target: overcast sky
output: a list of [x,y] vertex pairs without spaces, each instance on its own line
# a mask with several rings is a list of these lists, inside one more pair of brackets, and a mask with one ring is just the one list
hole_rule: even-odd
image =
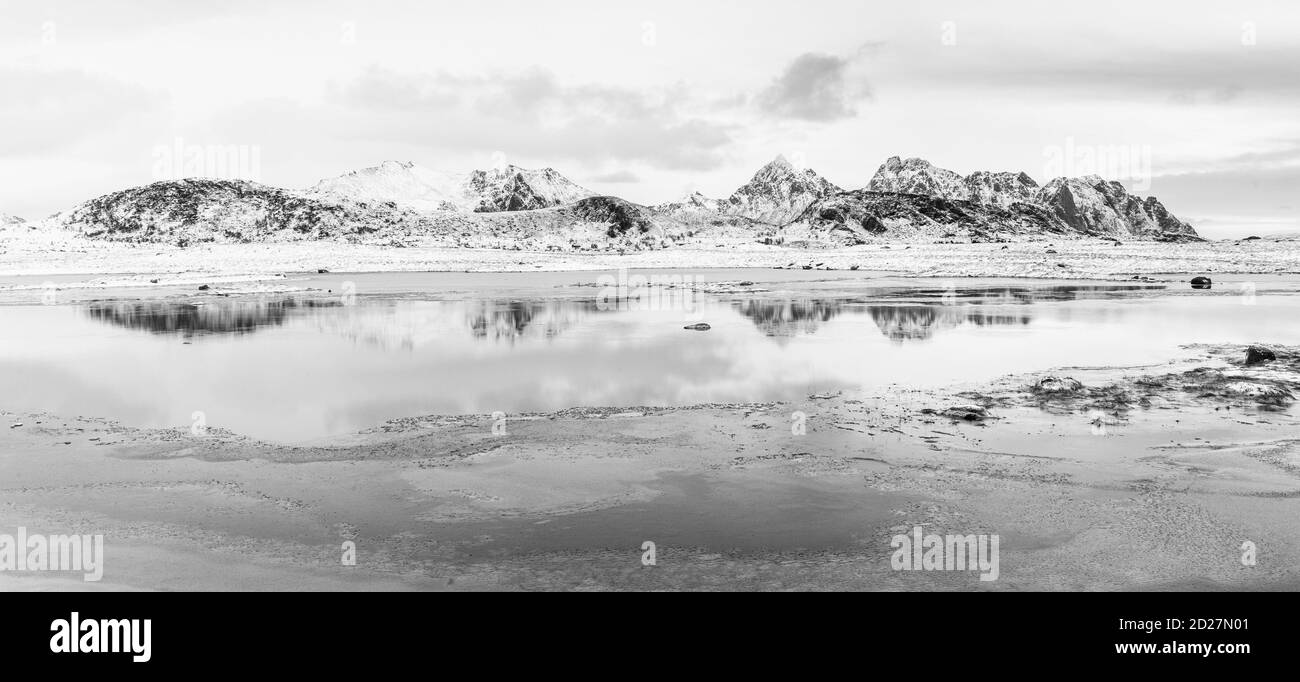
[[0,211],[34,219],[102,193],[157,180],[159,150],[182,144],[255,150],[257,180],[292,188],[392,158],[446,170],[489,167],[503,160],[526,167],[551,166],[593,190],[651,204],[695,190],[723,198],[779,153],[847,188],[861,188],[887,156],[919,156],[956,171],[1024,170],[1041,183],[1060,172],[1112,176],[1157,197],[1209,237],[1300,230],[1300,2],[971,2],[834,0],[634,2],[571,0],[384,1],[228,0],[221,2],[0,0]]

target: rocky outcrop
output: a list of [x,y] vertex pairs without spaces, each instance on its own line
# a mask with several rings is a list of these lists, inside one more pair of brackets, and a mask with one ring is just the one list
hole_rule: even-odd
[[1035,203],[1040,188],[1037,183],[1025,173],[997,172],[978,171],[966,177],[964,181],[970,193],[970,201],[1007,208],[1016,203]]
[[1016,236],[1062,234],[1066,228],[1046,207],[1021,203],[1005,208],[993,205],[921,195],[859,190],[835,195],[814,203],[799,219],[799,224],[807,227],[810,237],[820,237],[835,243],[858,244],[892,240],[961,238],[976,241],[992,241]]
[[654,225],[646,208],[618,198],[609,196],[598,196],[581,200],[562,210],[578,219],[587,222],[600,223],[608,225],[607,236],[612,238],[625,235],[650,232]]

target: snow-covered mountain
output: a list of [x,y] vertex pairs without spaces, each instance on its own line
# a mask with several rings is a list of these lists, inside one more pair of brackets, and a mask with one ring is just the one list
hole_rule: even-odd
[[410,162],[385,161],[381,165],[350,172],[340,176],[321,181],[309,191],[314,194],[334,199],[368,202],[389,202],[417,210],[461,210],[465,177],[428,169]]
[[21,218],[2,213],[0,213],[0,226],[18,225],[26,222]]
[[811,205],[819,199],[838,193],[842,190],[810,169],[798,170],[783,156],[778,156],[775,160],[762,167],[749,182],[740,188],[728,199],[725,212],[771,225],[782,226],[794,221]]
[[964,178],[955,172],[937,167],[922,159],[910,158],[904,161],[897,157],[890,157],[878,170],[866,187],[868,191],[912,194],[958,200],[970,200],[971,192]]
[[613,197],[587,197],[569,204],[533,210],[478,212],[415,209],[395,202],[346,198],[340,193],[285,189],[239,180],[188,179],[155,183],[112,193],[87,201],[50,219],[51,225],[95,239],[140,243],[162,243],[185,246],[213,243],[274,243],[320,240],[399,246],[415,245],[543,251],[642,250],[666,248],[685,239],[683,224],[657,215],[650,209]]
[[322,181],[309,191],[313,194],[327,199],[360,202],[390,202],[402,208],[420,211],[490,212],[532,210],[567,204],[596,195],[550,168],[534,170],[511,166],[488,170],[477,170],[466,173],[449,173],[428,169],[410,162],[387,161],[379,166],[364,169]]
[[551,168],[536,170],[523,169],[515,166],[484,171],[480,170],[471,172],[466,184],[466,191],[471,201],[478,200],[471,210],[478,212],[515,211],[532,210],[568,204],[587,198],[594,197],[595,193],[572,182]]
[[657,212],[667,214],[692,214],[709,213],[716,214],[721,213],[726,205],[722,200],[713,199],[697,191],[691,193],[676,201],[656,205],[652,208]]
[[1031,203],[1036,201],[1040,189],[1037,183],[1025,173],[978,171],[964,178],[964,183],[970,193],[969,199],[978,203],[993,205],[1006,208],[1015,203]]
[[1046,207],[1031,203],[1015,203],[1008,207],[908,193],[857,190],[833,195],[814,203],[797,222],[785,228],[782,235],[786,242],[826,242],[849,245],[876,242],[956,239],[983,242],[1041,236],[1068,236],[1069,228]]
[[660,249],[687,244],[713,246],[750,242],[788,246],[898,241],[983,240],[1089,237],[1146,240],[1197,240],[1195,230],[1169,213],[1157,199],[1131,196],[1122,185],[1093,176],[1054,180],[1041,188],[1024,173],[975,173],[965,178],[917,159],[887,161],[865,190],[844,192],[811,170],[799,170],[778,156],[724,202],[695,192],[679,201],[647,207],[616,197],[595,195],[551,169],[530,170],[513,167],[452,175],[393,161],[325,181],[307,190],[291,190],[237,180],[185,179],[126,189],[87,201],[45,222],[95,239],[176,245],[331,240],[376,244],[571,251]]
[[937,167],[923,159],[890,157],[879,169],[866,188],[870,192],[910,194],[1008,209],[1024,204],[1045,208],[1060,221],[1066,234],[1138,239],[1198,239],[1194,229],[1176,218],[1154,196],[1143,199],[1129,194],[1122,184],[1095,176],[1076,178],[1058,178],[1041,187],[1025,173],[995,172],[982,171],[963,177],[952,171]]
[[1061,220],[1075,230],[1090,235],[1124,238],[1159,239],[1197,238],[1197,234],[1192,227],[1176,218],[1154,197],[1143,199],[1129,194],[1122,184],[1092,175],[1079,178],[1056,178],[1043,187],[1038,196],[1040,203],[1049,206]]
[[914,194],[956,200],[965,200],[1005,207],[1017,202],[1035,202],[1039,189],[1038,184],[1025,173],[979,171],[964,177],[952,171],[938,167],[923,159],[891,157],[877,171],[866,187],[868,191]]

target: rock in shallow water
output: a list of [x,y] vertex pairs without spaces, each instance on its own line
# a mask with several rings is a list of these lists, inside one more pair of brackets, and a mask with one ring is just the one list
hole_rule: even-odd
[[685,330],[694,331],[707,331],[711,330],[711,326],[709,324],[701,323],[684,327]]
[[1271,349],[1260,346],[1250,346],[1247,350],[1245,362],[1246,366],[1253,366],[1268,363],[1276,360],[1276,354]]
[[1191,280],[1192,287],[1196,289],[1208,289],[1212,288],[1212,282],[1211,278],[1205,277],[1196,277]]

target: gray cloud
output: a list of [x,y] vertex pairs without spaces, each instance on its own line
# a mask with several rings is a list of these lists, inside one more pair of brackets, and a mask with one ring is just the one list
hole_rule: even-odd
[[26,70],[0,69],[0,92],[6,93],[0,100],[0,128],[7,132],[0,139],[0,156],[25,156],[58,153],[91,139],[98,139],[107,146],[96,155],[110,156],[121,153],[123,144],[134,144],[138,148],[153,137],[154,131],[164,113],[166,98],[137,86],[78,70]]
[[612,86],[596,85],[566,86],[544,70],[486,76],[463,77],[444,73],[412,75],[381,69],[371,69],[333,93],[333,102],[386,123],[351,130],[350,135],[396,139],[444,150],[480,152],[498,150],[511,154],[573,159],[593,163],[637,161],[667,170],[707,170],[719,166],[732,139],[728,127],[682,112],[688,96],[679,90],[654,95]]
[[756,101],[761,111],[775,117],[809,121],[824,122],[839,120],[857,115],[852,103],[853,96],[846,79],[846,72],[851,60],[830,55],[807,53],[796,58],[774,82],[758,95]]
[[1223,104],[1247,96],[1290,99],[1300,96],[1300,78],[1296,78],[1296,48],[1241,46],[1172,50],[1137,45],[1131,46],[1028,51],[1021,47],[962,51],[960,59],[935,58],[922,49],[898,53],[899,62],[908,64],[907,78],[940,84],[944,87],[1039,91],[1051,96],[1163,99],[1174,104]]
[[595,175],[590,178],[593,182],[613,184],[627,184],[640,182],[640,177],[629,171],[623,170],[608,173]]

